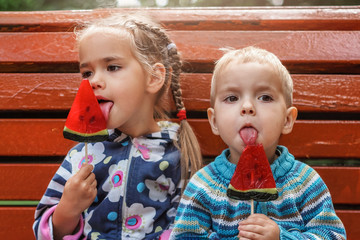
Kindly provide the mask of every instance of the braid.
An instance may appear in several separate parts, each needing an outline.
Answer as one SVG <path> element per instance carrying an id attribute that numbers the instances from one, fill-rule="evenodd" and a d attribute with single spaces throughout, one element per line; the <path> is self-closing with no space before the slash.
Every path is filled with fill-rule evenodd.
<path id="1" fill-rule="evenodd" d="M 172 75 L 171 88 L 176 108 L 177 112 L 184 108 L 184 104 L 182 100 L 182 93 L 180 83 L 180 77 L 182 62 L 181 64 L 180 58 L 175 47 L 169 50 L 169 54 L 170 62 L 173 63 L 171 67 L 172 67 Z"/>
<path id="2" fill-rule="evenodd" d="M 151 42 L 149 48 L 151 49 L 146 49 L 147 52 L 143 54 L 149 54 L 149 50 L 154 56 L 153 63 L 157 62 L 161 62 L 164 66 L 166 70 L 165 76 L 165 80 L 164 85 L 159 95 L 161 96 L 165 91 L 170 83 L 171 89 L 173 89 L 172 82 L 174 77 L 178 79 L 181 71 L 181 67 L 180 57 L 178 56 L 173 59 L 170 57 L 170 53 L 174 51 L 168 51 L 167 47 L 171 42 L 168 36 L 162 28 L 143 22 L 135 22 L 135 23 L 139 29 L 146 33 L 150 33 L 148 37 Z M 174 72 L 173 62 L 176 58 L 177 62 L 176 65 L 179 65 L 180 67 L 176 67 Z M 175 99 L 174 90 L 173 92 L 174 100 L 177 106 L 179 101 Z M 180 92 L 175 94 L 181 98 L 181 89 Z M 141 42 L 137 43 L 141 46 Z M 175 48 L 176 56 L 177 52 Z M 179 89 L 179 85 L 177 88 Z"/>
<path id="3" fill-rule="evenodd" d="M 144 23 L 138 23 L 138 27 L 144 31 L 149 32 L 153 35 L 153 44 L 157 46 L 157 52 L 159 52 L 161 56 L 161 61 L 164 65 L 166 69 L 165 83 L 163 89 L 166 89 L 170 80 L 170 86 L 177 112 L 185 111 L 185 107 L 182 98 L 182 94 L 180 80 L 180 76 L 182 69 L 182 64 L 180 56 L 176 48 L 176 46 L 169 38 L 165 31 L 159 27 L 155 27 Z M 189 178 L 188 174 L 190 169 L 190 176 L 191 176 L 202 167 L 202 157 L 200 147 L 196 137 L 191 127 L 185 117 L 185 118 L 180 119 L 180 126 L 178 134 L 178 142 L 176 144 L 180 150 L 181 154 L 181 169 L 182 177 L 186 183 Z"/>
<path id="4" fill-rule="evenodd" d="M 149 32 L 158 37 L 153 39 L 159 41 L 156 45 L 154 41 L 154 46 L 159 46 L 158 52 L 162 53 L 161 54 L 162 62 L 166 69 L 166 86 L 168 85 L 170 72 L 171 72 L 171 80 L 170 85 L 172 92 L 177 112 L 184 108 L 184 104 L 182 100 L 182 93 L 179 80 L 182 64 L 180 57 L 177 51 L 176 47 L 171 47 L 173 48 L 168 49 L 168 45 L 172 43 L 167 34 L 159 27 L 154 26 L 141 22 L 137 22 L 137 26 L 144 31 Z"/>
<path id="5" fill-rule="evenodd" d="M 179 146 L 181 153 L 181 157 L 182 177 L 187 184 L 189 177 L 188 173 L 190 168 L 190 176 L 196 173 L 195 172 L 201 168 L 202 164 L 202 157 L 200 147 L 196 137 L 191 127 L 185 117 L 184 119 L 180 119 L 180 126 L 178 135 L 179 137 Z M 180 76 L 182 69 L 182 63 L 178 52 L 175 45 L 170 40 L 163 30 L 158 32 L 164 37 L 161 38 L 166 39 L 165 44 L 166 42 L 165 49 L 167 54 L 162 55 L 167 58 L 162 61 L 169 64 L 171 68 L 171 81 L 170 85 L 171 89 L 177 112 L 179 113 L 181 110 L 185 111 L 185 107 L 182 98 L 182 94 L 180 80 Z"/>

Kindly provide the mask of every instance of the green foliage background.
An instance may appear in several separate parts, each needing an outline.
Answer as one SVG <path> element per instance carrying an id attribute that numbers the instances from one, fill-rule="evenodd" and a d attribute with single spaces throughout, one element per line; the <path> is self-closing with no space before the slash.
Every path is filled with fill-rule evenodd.
<path id="1" fill-rule="evenodd" d="M 25 11 L 48 10 L 63 10 L 88 9 L 108 7 L 117 7 L 116 0 L 0 0 L 0 11 Z M 272 6 L 271 0 L 168 0 L 166 7 L 184 7 L 219 6 Z M 283 6 L 305 6 L 338 5 L 360 5 L 360 0 L 283 0 Z M 142 7 L 157 7 L 156 0 L 139 0 Z M 119 0 L 124 2 L 127 0 Z"/>

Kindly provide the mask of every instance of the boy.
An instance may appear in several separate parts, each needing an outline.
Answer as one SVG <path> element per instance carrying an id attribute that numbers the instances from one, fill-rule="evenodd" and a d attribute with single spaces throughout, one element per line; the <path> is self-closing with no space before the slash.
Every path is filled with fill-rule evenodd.
<path id="1" fill-rule="evenodd" d="M 179 206 L 171 239 L 178 239 L 285 239 L 345 239 L 345 229 L 340 219 L 336 216 L 330 194 L 327 187 L 318 174 L 310 167 L 296 160 L 288 151 L 286 147 L 278 145 L 280 136 L 291 132 L 297 116 L 297 109 L 292 106 L 293 83 L 290 74 L 275 55 L 265 50 L 253 47 L 248 47 L 243 49 L 230 51 L 223 56 L 216 64 L 211 85 L 211 106 L 208 110 L 208 117 L 213 133 L 220 136 L 228 147 L 210 164 L 197 172 L 191 179 L 185 190 Z M 276 200 L 268 202 L 255 202 L 255 214 L 250 215 L 250 201 L 241 201 L 227 198 L 226 191 L 236 167 L 238 160 L 249 141 L 253 144 L 262 144 L 271 167 L 278 191 L 279 196 Z"/>

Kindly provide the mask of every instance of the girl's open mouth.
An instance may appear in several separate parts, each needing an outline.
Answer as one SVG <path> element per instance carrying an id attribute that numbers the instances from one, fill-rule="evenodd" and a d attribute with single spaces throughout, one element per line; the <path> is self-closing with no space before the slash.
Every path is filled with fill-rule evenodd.
<path id="1" fill-rule="evenodd" d="M 97 97 L 98 102 L 101 110 L 106 121 L 108 121 L 109 115 L 112 107 L 114 103 L 112 101 L 105 99 L 101 97 Z"/>

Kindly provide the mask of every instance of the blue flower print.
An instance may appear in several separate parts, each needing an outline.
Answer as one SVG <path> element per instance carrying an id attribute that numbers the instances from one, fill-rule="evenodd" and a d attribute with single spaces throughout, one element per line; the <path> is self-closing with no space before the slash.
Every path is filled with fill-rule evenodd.
<path id="1" fill-rule="evenodd" d="M 115 164 L 111 165 L 108 172 L 109 174 L 108 178 L 104 183 L 102 187 L 103 190 L 110 193 L 106 197 L 112 202 L 117 202 L 119 201 L 121 196 L 123 196 L 124 192 L 124 179 L 126 179 L 126 172 L 128 161 L 129 160 L 122 160 Z"/>

